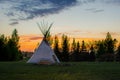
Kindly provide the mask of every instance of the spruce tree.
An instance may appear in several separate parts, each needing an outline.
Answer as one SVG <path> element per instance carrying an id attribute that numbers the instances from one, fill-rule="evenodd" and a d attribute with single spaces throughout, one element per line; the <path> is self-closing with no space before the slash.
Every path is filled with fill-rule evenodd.
<path id="1" fill-rule="evenodd" d="M 7 61 L 9 57 L 7 51 L 7 45 L 6 47 L 7 43 L 7 39 L 4 35 L 0 35 L 0 61 Z"/>
<path id="2" fill-rule="evenodd" d="M 55 36 L 54 43 L 54 51 L 58 58 L 61 60 L 61 55 L 59 45 L 59 41 L 57 36 Z"/>
<path id="3" fill-rule="evenodd" d="M 62 39 L 62 56 L 61 57 L 62 61 L 66 61 L 65 62 L 69 61 L 69 40 L 67 36 L 63 34 Z"/>
<path id="4" fill-rule="evenodd" d="M 111 34 L 108 32 L 106 36 L 105 43 L 106 49 L 106 53 L 110 54 L 114 54 L 115 45 L 116 41 L 116 39 L 113 40 Z"/>
<path id="5" fill-rule="evenodd" d="M 120 43 L 117 49 L 116 57 L 116 61 L 119 61 L 120 63 Z"/>
<path id="6" fill-rule="evenodd" d="M 86 46 L 84 41 L 83 39 L 81 46 L 80 59 L 80 61 L 89 61 L 89 53 L 87 51 Z"/>
<path id="7" fill-rule="evenodd" d="M 80 45 L 79 40 L 76 44 L 76 48 L 75 52 L 76 50 L 76 56 L 75 54 L 76 61 L 79 61 L 80 53 Z"/>
<path id="8" fill-rule="evenodd" d="M 22 55 L 20 50 L 19 49 L 20 45 L 19 47 L 19 38 L 18 33 L 16 29 L 15 28 L 11 36 L 11 37 L 8 42 L 8 45 L 9 53 L 11 57 L 10 59 L 11 61 L 18 60 L 22 59 Z"/>
<path id="9" fill-rule="evenodd" d="M 93 45 L 92 45 L 90 49 L 90 52 L 89 57 L 90 61 L 95 61 L 96 57 L 95 55 L 95 51 Z"/>

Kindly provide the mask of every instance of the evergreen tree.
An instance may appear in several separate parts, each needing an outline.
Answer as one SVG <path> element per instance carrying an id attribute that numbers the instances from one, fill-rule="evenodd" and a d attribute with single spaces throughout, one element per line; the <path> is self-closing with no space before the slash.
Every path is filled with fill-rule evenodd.
<path id="1" fill-rule="evenodd" d="M 77 42 L 76 43 L 75 38 L 73 38 L 72 46 L 71 50 L 72 48 L 72 55 L 71 53 L 72 61 L 78 61 L 79 59 L 79 52 L 80 46 L 79 41 Z"/>
<path id="2" fill-rule="evenodd" d="M 76 51 L 80 52 L 80 44 L 78 40 L 76 47 Z"/>
<path id="3" fill-rule="evenodd" d="M 8 49 L 9 52 L 7 53 L 9 53 L 11 57 L 10 58 L 11 61 L 18 60 L 22 59 L 22 55 L 19 49 L 20 45 L 19 47 L 19 38 L 16 28 L 13 32 L 11 37 L 8 42 L 7 46 L 9 50 Z"/>
<path id="4" fill-rule="evenodd" d="M 73 38 L 73 40 L 71 48 L 71 54 L 70 56 L 71 58 L 70 57 L 71 61 L 76 61 L 76 45 L 75 38 Z"/>
<path id="5" fill-rule="evenodd" d="M 98 49 L 97 50 L 97 56 L 98 58 L 102 55 L 106 53 L 106 48 L 104 44 L 104 40 L 100 41 L 98 41 L 97 44 L 96 44 Z"/>
<path id="6" fill-rule="evenodd" d="M 78 59 L 81 61 L 89 61 L 89 54 L 86 49 L 86 46 L 84 41 L 83 39 L 81 46 L 80 58 Z"/>
<path id="7" fill-rule="evenodd" d="M 75 49 L 76 55 L 75 54 L 76 61 L 79 61 L 80 53 L 80 45 L 79 40 L 76 44 L 76 51 Z"/>
<path id="8" fill-rule="evenodd" d="M 73 38 L 72 47 L 72 52 L 74 53 L 76 49 L 76 45 L 75 38 Z"/>
<path id="9" fill-rule="evenodd" d="M 104 55 L 105 59 L 105 61 L 114 61 L 114 58 L 115 54 L 114 56 L 115 45 L 117 41 L 116 39 L 112 39 L 112 37 L 110 33 L 108 32 L 106 36 L 105 42 L 106 50 L 106 54 Z"/>
<path id="10" fill-rule="evenodd" d="M 90 51 L 89 58 L 90 56 L 90 61 L 95 61 L 96 57 L 95 55 L 95 51 L 93 45 L 92 45 L 90 49 Z"/>
<path id="11" fill-rule="evenodd" d="M 116 57 L 116 61 L 119 61 L 120 63 L 120 43 L 117 49 Z"/>
<path id="12" fill-rule="evenodd" d="M 115 38 L 113 41 L 111 34 L 108 32 L 106 36 L 105 43 L 106 49 L 106 53 L 110 54 L 114 54 L 115 45 L 117 41 L 116 40 Z"/>
<path id="13" fill-rule="evenodd" d="M 69 40 L 67 36 L 63 34 L 62 39 L 62 55 L 61 53 L 62 56 L 61 57 L 62 61 L 67 61 L 65 62 L 69 61 Z"/>
<path id="14" fill-rule="evenodd" d="M 54 45 L 54 51 L 58 58 L 61 60 L 61 54 L 59 48 L 59 41 L 57 36 L 55 36 Z"/>
<path id="15" fill-rule="evenodd" d="M 7 60 L 8 56 L 6 45 L 7 45 L 7 39 L 4 35 L 0 35 L 0 61 L 3 61 Z"/>
<path id="16" fill-rule="evenodd" d="M 82 42 L 81 51 L 86 51 L 86 48 L 84 40 Z"/>

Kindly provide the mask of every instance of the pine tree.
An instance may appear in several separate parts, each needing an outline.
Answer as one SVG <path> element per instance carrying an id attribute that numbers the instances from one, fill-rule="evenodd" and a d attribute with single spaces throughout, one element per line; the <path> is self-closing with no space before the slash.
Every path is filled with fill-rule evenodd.
<path id="1" fill-rule="evenodd" d="M 76 45 L 75 38 L 73 38 L 73 41 L 71 45 L 71 52 L 70 59 L 71 61 L 75 61 L 76 59 L 75 55 L 76 57 Z"/>
<path id="2" fill-rule="evenodd" d="M 106 36 L 105 43 L 106 49 L 106 53 L 110 54 L 114 54 L 115 45 L 117 41 L 116 39 L 112 39 L 112 37 L 110 33 L 108 32 Z"/>
<path id="3" fill-rule="evenodd" d="M 81 51 L 86 51 L 86 48 L 84 40 L 82 42 Z"/>
<path id="4" fill-rule="evenodd" d="M 61 60 L 61 55 L 59 45 L 59 41 L 57 36 L 55 36 L 54 43 L 54 51 L 58 58 Z"/>
<path id="5" fill-rule="evenodd" d="M 84 41 L 83 39 L 81 46 L 80 59 L 80 61 L 89 61 L 89 54 L 86 49 L 86 46 Z"/>
<path id="6" fill-rule="evenodd" d="M 62 55 L 61 53 L 62 56 L 61 57 L 62 61 L 66 61 L 65 62 L 69 61 L 69 40 L 67 36 L 63 34 L 62 39 Z"/>
<path id="7" fill-rule="evenodd" d="M 116 57 L 116 61 L 119 61 L 120 63 L 120 43 L 117 49 Z"/>
<path id="8" fill-rule="evenodd" d="M 90 59 L 89 57 L 90 61 L 95 61 L 96 57 L 95 55 L 95 51 L 93 45 L 92 45 L 90 49 L 90 54 L 89 55 Z"/>
<path id="9" fill-rule="evenodd" d="M 11 61 L 18 60 L 22 59 L 22 55 L 19 49 L 20 45 L 19 47 L 19 38 L 17 30 L 15 29 L 13 32 L 11 37 L 8 42 L 8 46 L 9 52 L 8 53 L 10 54 L 11 58 L 10 59 Z"/>
<path id="10" fill-rule="evenodd" d="M 106 48 L 105 61 L 114 61 L 114 58 L 115 54 L 114 56 L 115 45 L 117 41 L 116 39 L 112 39 L 112 37 L 110 33 L 108 32 L 106 36 L 105 43 Z"/>
<path id="11" fill-rule="evenodd" d="M 75 38 L 73 38 L 72 47 L 72 52 L 74 53 L 76 49 L 76 45 Z"/>
<path id="12" fill-rule="evenodd" d="M 76 61 L 79 61 L 80 53 L 80 45 L 79 40 L 76 44 L 76 51 L 75 49 L 76 55 L 75 54 Z"/>
<path id="13" fill-rule="evenodd" d="M 96 44 L 98 49 L 97 50 L 97 56 L 98 58 L 102 55 L 106 53 L 106 48 L 104 44 L 104 40 L 100 41 L 98 41 L 97 44 Z"/>
<path id="14" fill-rule="evenodd" d="M 8 57 L 7 49 L 6 44 L 7 46 L 7 39 L 4 35 L 0 35 L 0 61 L 7 61 L 9 56 Z"/>

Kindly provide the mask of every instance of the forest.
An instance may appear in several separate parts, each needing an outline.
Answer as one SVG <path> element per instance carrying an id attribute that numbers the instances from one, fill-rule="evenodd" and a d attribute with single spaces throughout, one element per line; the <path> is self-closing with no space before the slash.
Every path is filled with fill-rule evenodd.
<path id="1" fill-rule="evenodd" d="M 62 42 L 60 46 L 59 44 L 59 40 L 57 36 L 55 36 L 54 41 L 53 47 L 54 51 L 60 60 L 61 61 L 66 61 L 64 62 L 71 61 L 77 62 L 80 61 L 103 61 L 101 62 L 105 61 L 107 62 L 116 61 L 120 61 L 120 44 L 116 44 L 118 43 L 117 39 L 113 39 L 110 33 L 108 31 L 106 34 L 106 38 L 101 40 L 95 41 L 94 41 L 90 44 L 87 43 L 83 40 L 82 42 L 76 41 L 74 37 L 72 42 L 71 44 L 68 36 L 63 34 L 62 37 Z"/>
<path id="2" fill-rule="evenodd" d="M 73 37 L 72 42 L 70 42 L 70 38 L 66 35 L 63 34 L 61 38 L 62 39 L 60 43 L 60 41 L 57 35 L 53 38 L 54 37 L 49 37 L 48 40 L 54 51 L 57 56 L 60 60 L 60 61 L 65 62 L 69 62 L 74 61 L 72 62 L 87 61 L 91 61 L 89 62 L 98 61 L 103 61 L 101 62 L 105 61 L 107 62 L 116 61 L 120 61 L 120 44 L 116 44 L 120 42 L 117 41 L 117 39 L 113 39 L 110 33 L 108 31 L 106 34 L 106 38 L 101 40 L 91 42 L 93 43 L 91 44 L 86 43 L 84 40 L 82 42 L 76 41 L 75 37 L 74 39 Z M 9 37 L 6 37 L 4 34 L 0 35 L 0 61 L 13 61 L 22 60 L 23 58 L 22 51 L 20 51 L 19 38 L 19 36 L 17 30 L 15 29 L 12 33 L 13 34 Z"/>

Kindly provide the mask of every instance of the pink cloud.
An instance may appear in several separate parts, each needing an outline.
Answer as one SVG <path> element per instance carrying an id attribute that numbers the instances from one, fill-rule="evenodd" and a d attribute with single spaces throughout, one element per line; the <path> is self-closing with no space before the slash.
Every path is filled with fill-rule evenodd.
<path id="1" fill-rule="evenodd" d="M 21 35 L 20 37 L 20 41 L 23 42 L 29 42 L 35 40 L 39 40 L 43 38 L 43 37 L 40 36 L 42 35 L 37 35 L 29 34 L 27 35 Z"/>
<path id="2" fill-rule="evenodd" d="M 43 38 L 44 37 L 39 37 L 38 36 L 29 38 L 31 40 L 38 40 Z"/>

